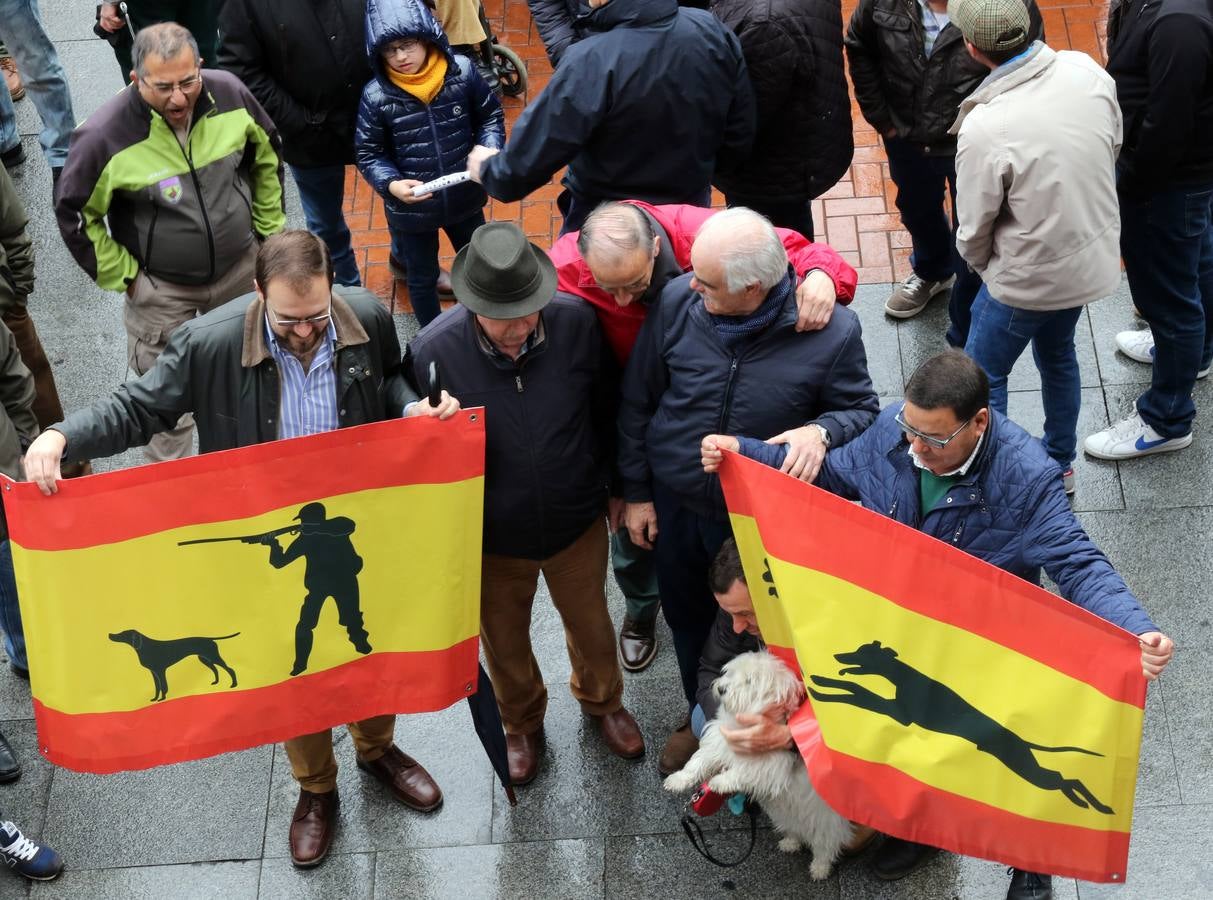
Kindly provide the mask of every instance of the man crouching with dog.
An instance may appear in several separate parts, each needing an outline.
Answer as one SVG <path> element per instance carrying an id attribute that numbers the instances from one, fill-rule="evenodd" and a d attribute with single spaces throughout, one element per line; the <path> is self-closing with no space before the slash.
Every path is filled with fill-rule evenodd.
<path id="1" fill-rule="evenodd" d="M 32 443 L 25 458 L 26 475 L 47 495 L 57 492 L 61 461 L 109 456 L 147 443 L 153 435 L 173 428 L 182 413 L 194 413 L 201 452 L 227 449 L 411 415 L 448 418 L 458 412 L 459 402 L 444 392 L 437 408 L 408 388 L 401 371 L 401 352 L 391 316 L 374 295 L 362 288 L 333 288 L 333 267 L 325 243 L 307 231 L 287 231 L 267 238 L 257 255 L 253 291 L 179 327 L 148 373 L 117 388 L 110 396 L 54 425 Z M 292 862 L 299 867 L 317 866 L 327 855 L 337 823 L 337 767 L 330 730 L 287 740 L 284 747 L 301 792 L 288 832 Z M 427 771 L 393 743 L 395 715 L 384 715 L 349 724 L 359 767 L 384 785 L 400 803 L 423 812 L 439 808 L 443 795 Z"/>
<path id="2" fill-rule="evenodd" d="M 1058 586 L 1062 597 L 1139 636 L 1143 676 L 1154 681 L 1172 658 L 1173 641 L 1158 630 L 1115 569 L 1082 528 L 1065 495 L 1058 468 L 1037 439 L 989 407 L 989 381 L 983 370 L 961 351 L 949 350 L 928 359 L 914 372 L 906 386 L 904 402 L 889 404 L 870 428 L 853 441 L 827 453 L 816 481 L 818 486 L 949 543 L 1012 574 L 1038 585 L 1042 568 Z M 901 879 L 927 862 L 938 850 L 921 844 L 888 837 L 871 865 L 876 876 L 885 880 Z M 709 435 L 700 444 L 705 471 L 717 471 L 723 450 L 737 451 L 777 467 L 782 450 L 749 437 Z M 787 745 L 791 734 L 782 715 L 771 715 L 729 738 L 736 748 L 756 752 Z M 1050 876 L 1015 869 L 1007 900 L 1048 900 L 1052 896 Z"/>

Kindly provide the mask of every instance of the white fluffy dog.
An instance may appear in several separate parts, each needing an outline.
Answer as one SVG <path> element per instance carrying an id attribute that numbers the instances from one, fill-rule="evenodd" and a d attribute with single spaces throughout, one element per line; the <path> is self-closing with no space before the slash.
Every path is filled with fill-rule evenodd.
<path id="1" fill-rule="evenodd" d="M 797 708 L 805 697 L 804 683 L 777 658 L 766 651 L 743 653 L 727 663 L 711 688 L 721 703 L 717 717 L 707 724 L 698 749 L 683 769 L 664 780 L 665 790 L 682 793 L 705 782 L 712 791 L 726 796 L 740 791 L 760 803 L 779 833 L 784 835 L 777 846 L 784 852 L 794 852 L 807 845 L 814 855 L 809 872 L 814 880 L 826 879 L 839 852 L 852 836 L 852 823 L 832 810 L 818 795 L 810 783 L 804 762 L 797 751 L 779 750 L 756 754 L 735 754 L 719 731 L 719 725 L 737 729 L 736 715 L 744 713 L 758 714 L 772 707 Z"/>

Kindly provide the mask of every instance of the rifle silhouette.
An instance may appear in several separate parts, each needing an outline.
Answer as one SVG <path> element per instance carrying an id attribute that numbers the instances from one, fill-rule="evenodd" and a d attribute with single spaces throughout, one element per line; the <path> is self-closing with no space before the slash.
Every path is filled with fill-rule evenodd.
<path id="1" fill-rule="evenodd" d="M 301 532 L 302 523 L 275 529 L 261 534 L 185 540 L 178 542 L 178 546 L 222 542 L 233 542 L 237 541 L 248 544 L 267 544 L 271 540 L 283 535 Z"/>

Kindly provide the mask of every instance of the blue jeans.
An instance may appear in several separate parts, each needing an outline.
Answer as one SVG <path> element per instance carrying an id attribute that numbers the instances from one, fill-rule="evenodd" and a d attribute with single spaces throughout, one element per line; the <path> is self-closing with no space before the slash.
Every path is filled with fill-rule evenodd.
<path id="1" fill-rule="evenodd" d="M 1007 411 L 1007 376 L 1028 344 L 1032 344 L 1034 358 L 1041 377 L 1045 419 L 1043 444 L 1048 454 L 1066 471 L 1076 456 L 1078 415 L 1081 403 L 1081 382 L 1074 341 L 1075 329 L 1083 307 L 1051 311 L 1032 311 L 1006 305 L 995 299 L 983 284 L 973 303 L 971 324 L 965 350 L 987 373 L 990 383 L 990 407 L 1004 415 Z"/>
<path id="2" fill-rule="evenodd" d="M 956 251 L 955 241 L 957 221 L 955 215 L 956 176 L 954 155 L 927 155 L 920 146 L 898 138 L 884 138 L 890 174 L 897 188 L 896 203 L 902 222 L 912 240 L 911 267 L 915 274 L 928 281 L 941 281 L 956 275 L 949 301 L 949 327 L 946 337 L 952 347 L 964 347 L 968 336 L 973 301 L 982 283 L 980 277 L 972 271 Z M 943 206 L 945 187 L 952 201 L 953 215 L 950 224 Z"/>
<path id="3" fill-rule="evenodd" d="M 330 251 L 336 283 L 349 286 L 359 286 L 361 281 L 351 243 L 351 236 L 343 213 L 345 166 L 298 167 L 291 164 L 290 171 L 298 189 L 308 229 L 324 241 Z"/>
<path id="4" fill-rule="evenodd" d="M 390 228 L 392 255 L 406 265 L 409 296 L 413 309 L 422 327 L 437 317 L 441 311 L 437 294 L 437 282 L 440 270 L 439 261 L 439 238 L 437 230 L 428 232 L 408 233 Z M 485 222 L 482 211 L 477 211 L 474 215 L 461 221 L 442 226 L 456 252 L 468 244 L 474 231 Z"/>
<path id="5" fill-rule="evenodd" d="M 64 71 L 59 62 L 56 51 L 42 24 L 36 0 L 0 0 L 0 39 L 5 42 L 21 73 L 28 94 L 44 123 L 40 139 L 49 167 L 61 168 L 66 162 L 70 138 L 76 124 Z M 9 151 L 18 144 L 20 137 L 16 129 L 15 111 L 8 90 L 0 90 L 0 151 Z"/>
<path id="6" fill-rule="evenodd" d="M 1141 418 L 1165 439 L 1189 435 L 1196 410 L 1192 397 L 1197 371 L 1213 360 L 1213 185 L 1167 189 L 1142 197 L 1120 196 L 1121 229 L 1121 251 L 1134 302 L 1151 328 L 1156 343 L 1150 388 L 1136 400 Z"/>
<path id="7" fill-rule="evenodd" d="M 21 669 L 28 670 L 28 662 L 12 558 L 9 539 L 2 539 L 0 543 L 0 626 L 4 633 L 4 647 L 10 662 Z"/>

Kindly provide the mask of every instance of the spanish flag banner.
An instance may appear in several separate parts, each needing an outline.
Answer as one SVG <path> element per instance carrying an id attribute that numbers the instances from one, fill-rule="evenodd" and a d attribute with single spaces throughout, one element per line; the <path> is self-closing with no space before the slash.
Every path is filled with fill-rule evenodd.
<path id="1" fill-rule="evenodd" d="M 898 837 L 1035 871 L 1096 881 L 1124 882 L 1146 689 L 1136 637 L 1068 602 L 930 536 L 735 454 L 727 454 L 719 471 L 759 624 L 767 646 L 803 673 L 810 697 L 789 723 L 817 791 L 838 813 Z"/>
<path id="2" fill-rule="evenodd" d="M 274 742 L 376 715 L 441 710 L 477 689 L 484 444 L 482 410 L 465 410 L 444 423 L 428 418 L 394 420 L 63 482 L 57 495 L 44 498 L 35 485 L 5 481 L 3 487 L 31 670 L 31 684 L 40 749 L 49 761 L 72 769 L 100 773 L 156 766 Z"/>

